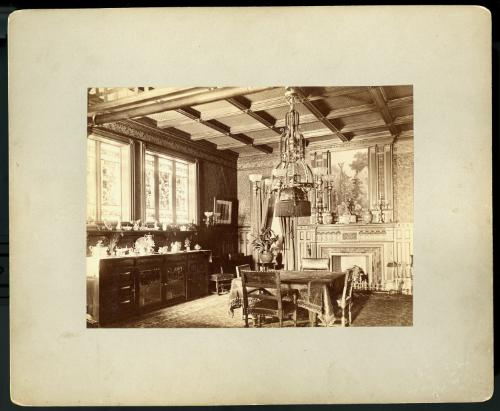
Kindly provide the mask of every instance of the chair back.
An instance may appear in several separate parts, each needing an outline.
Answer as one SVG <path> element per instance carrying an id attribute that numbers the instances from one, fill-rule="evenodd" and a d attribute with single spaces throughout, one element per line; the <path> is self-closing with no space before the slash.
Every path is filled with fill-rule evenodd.
<path id="1" fill-rule="evenodd" d="M 330 269 L 330 259 L 328 258 L 302 258 L 301 263 L 301 270 L 318 270 L 329 271 Z"/>
<path id="2" fill-rule="evenodd" d="M 248 295 L 251 293 L 256 293 L 261 296 L 265 294 L 266 298 L 276 299 L 278 304 L 278 311 L 282 311 L 281 281 L 280 280 L 279 272 L 273 271 L 269 271 L 265 272 L 261 271 L 248 271 L 242 270 L 241 275 L 243 298 L 243 308 L 248 307 Z M 268 291 L 270 289 L 276 290 L 274 295 Z M 253 290 L 248 290 L 249 287 Z"/>
<path id="3" fill-rule="evenodd" d="M 212 273 L 217 274 L 222 274 L 224 273 L 223 262 L 221 257 L 219 256 L 213 256 L 212 258 L 211 267 Z"/>
<path id="4" fill-rule="evenodd" d="M 241 276 L 241 272 L 244 271 L 251 271 L 251 268 L 249 264 L 242 264 L 244 265 L 240 265 L 236 266 L 236 273 L 238 278 L 242 277 Z"/>
<path id="5" fill-rule="evenodd" d="M 346 271 L 344 286 L 343 290 L 342 299 L 343 302 L 347 302 L 351 299 L 354 283 L 354 278 L 358 276 L 359 271 L 359 267 L 355 266 Z"/>

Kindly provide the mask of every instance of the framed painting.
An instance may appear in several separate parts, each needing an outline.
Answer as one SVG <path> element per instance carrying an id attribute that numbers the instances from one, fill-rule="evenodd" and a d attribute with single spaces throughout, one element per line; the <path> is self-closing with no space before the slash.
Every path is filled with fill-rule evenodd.
<path id="1" fill-rule="evenodd" d="M 225 200 L 221 200 L 214 198 L 214 216 L 216 224 L 226 225 L 230 225 L 232 222 L 232 201 Z"/>

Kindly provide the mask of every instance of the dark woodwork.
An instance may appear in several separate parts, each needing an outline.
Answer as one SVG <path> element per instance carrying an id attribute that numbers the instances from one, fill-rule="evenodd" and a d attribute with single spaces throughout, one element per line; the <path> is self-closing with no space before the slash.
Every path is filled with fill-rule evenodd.
<path id="1" fill-rule="evenodd" d="M 151 256 L 148 258 L 138 258 L 136 261 L 135 277 L 137 293 L 137 307 L 140 312 L 145 312 L 150 310 L 159 308 L 162 304 L 162 270 L 164 262 L 163 256 Z"/>
<path id="2" fill-rule="evenodd" d="M 383 118 L 393 137 L 395 137 L 398 133 L 398 131 L 394 125 L 394 121 L 390 112 L 388 108 L 386 100 L 383 93 L 383 89 L 379 87 L 368 87 L 369 92 L 372 97 L 374 102 L 378 107 Z"/>
<path id="3" fill-rule="evenodd" d="M 204 226 L 200 226 L 198 233 L 199 243 L 203 246 L 211 249 L 214 256 L 218 256 L 224 258 L 228 258 L 229 255 L 233 256 L 238 253 L 238 227 L 234 224 L 229 225 L 221 225 L 208 227 Z M 233 216 L 236 210 L 233 207 Z"/>
<path id="4" fill-rule="evenodd" d="M 90 323 L 104 326 L 156 309 L 164 307 L 188 300 L 202 297 L 208 294 L 208 283 L 209 251 L 197 251 L 193 252 L 184 252 L 162 255 L 137 256 L 103 259 L 99 261 L 99 278 L 87 277 L 87 313 L 90 317 Z"/>
<path id="5" fill-rule="evenodd" d="M 113 321 L 133 315 L 136 310 L 136 294 L 137 286 L 134 271 L 135 260 L 131 258 L 126 258 L 118 260 L 102 260 L 100 264 L 99 289 L 99 321 L 104 323 Z"/>
<path id="6" fill-rule="evenodd" d="M 187 282 L 186 280 L 187 287 L 187 300 L 198 298 L 204 296 L 208 294 L 208 280 L 207 276 L 208 270 L 208 261 L 200 256 L 196 256 L 187 260 Z M 204 281 L 200 281 L 200 278 L 204 278 Z"/>
<path id="7" fill-rule="evenodd" d="M 162 276 L 163 284 L 163 301 L 169 305 L 185 300 L 187 295 L 186 288 L 187 290 L 187 267 L 185 261 L 185 256 L 179 254 L 177 255 L 173 255 L 168 258 L 165 258 L 164 263 L 163 278 Z"/>
<path id="8" fill-rule="evenodd" d="M 234 97 L 226 100 L 231 104 L 239 109 L 244 113 L 248 115 L 262 124 L 269 129 L 275 132 L 276 134 L 281 135 L 282 131 L 277 127 L 275 125 L 276 122 L 271 116 L 264 112 L 258 113 L 251 110 L 251 102 L 243 97 Z"/>
<path id="9" fill-rule="evenodd" d="M 194 109 L 187 107 L 176 109 L 176 111 L 179 113 L 209 128 L 222 134 L 246 145 L 252 145 L 256 149 L 264 153 L 268 154 L 273 152 L 272 148 L 266 145 L 254 145 L 254 140 L 251 138 L 243 134 L 237 134 L 231 133 L 230 129 L 231 128 L 216 120 L 203 120 L 200 113 Z"/>
<path id="10" fill-rule="evenodd" d="M 214 88 L 200 87 L 189 87 L 174 91 L 170 89 L 165 89 L 163 88 L 144 91 L 135 95 L 121 98 L 117 100 L 106 101 L 102 101 L 94 96 L 95 101 L 93 101 L 89 109 L 89 114 L 100 113 L 106 111 L 117 109 L 131 108 L 132 106 L 136 107 L 142 105 L 147 104 L 153 101 L 157 101 L 166 99 L 170 99 L 195 95 L 209 91 Z"/>
<path id="11" fill-rule="evenodd" d="M 251 156 L 276 150 L 285 121 L 283 116 L 284 110 L 278 110 L 289 105 L 280 93 L 282 87 L 270 87 L 257 93 L 255 88 L 249 92 L 232 96 L 225 95 L 227 88 L 192 87 L 188 88 L 171 88 L 144 91 L 135 95 L 106 102 L 102 95 L 89 95 L 88 117 L 91 130 L 98 130 L 116 132 L 162 146 L 167 145 L 175 151 L 177 146 L 183 150 L 190 150 L 185 146 L 191 142 L 193 149 L 200 152 L 201 157 L 233 167 L 235 160 L 230 155 Z M 301 95 L 299 100 L 309 112 L 301 114 L 301 123 L 305 137 L 312 144 L 324 142 L 330 144 L 339 145 L 347 141 L 359 144 L 372 140 L 389 138 L 396 139 L 413 137 L 413 99 L 411 85 L 367 87 L 296 87 Z M 91 122 L 94 115 L 97 120 L 125 112 L 131 113 L 130 109 L 139 110 L 158 108 L 155 104 L 166 104 L 164 111 L 177 110 L 185 115 L 163 123 L 145 115 L 116 122 L 98 126 Z M 205 96 L 213 96 L 213 93 L 221 93 L 213 105 L 203 104 Z M 179 96 L 191 98 L 193 104 L 179 105 Z M 239 115 L 243 120 L 240 125 L 228 118 Z M 182 131 L 185 125 L 189 125 L 190 132 Z M 231 143 L 223 135 L 236 141 Z M 217 132 L 207 132 L 207 127 Z M 105 111 L 111 107 L 111 112 Z"/>
<path id="12" fill-rule="evenodd" d="M 230 98 L 244 94 L 255 93 L 269 88 L 233 87 L 227 87 L 204 93 L 197 94 L 193 96 L 181 97 L 164 102 L 149 104 L 144 106 L 117 111 L 109 113 L 98 114 L 91 118 L 93 125 L 97 125 L 144 116 L 165 111 L 177 109 L 181 107 L 208 103 L 222 99 Z"/>
<path id="13" fill-rule="evenodd" d="M 342 133 L 340 129 L 335 126 L 326 116 L 325 113 L 323 113 L 316 107 L 314 103 L 304 98 L 304 93 L 300 90 L 297 91 L 302 100 L 302 104 L 325 126 L 334 134 L 337 135 L 340 140 L 345 142 L 350 140 Z"/>

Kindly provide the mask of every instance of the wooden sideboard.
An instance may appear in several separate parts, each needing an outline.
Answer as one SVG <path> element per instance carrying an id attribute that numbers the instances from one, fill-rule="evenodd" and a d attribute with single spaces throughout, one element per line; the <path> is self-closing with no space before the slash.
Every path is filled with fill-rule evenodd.
<path id="1" fill-rule="evenodd" d="M 210 251 L 202 250 L 157 255 L 111 257 L 100 259 L 88 256 L 87 263 L 87 313 L 89 326 L 102 326 L 156 309 L 208 295 L 208 282 Z"/>

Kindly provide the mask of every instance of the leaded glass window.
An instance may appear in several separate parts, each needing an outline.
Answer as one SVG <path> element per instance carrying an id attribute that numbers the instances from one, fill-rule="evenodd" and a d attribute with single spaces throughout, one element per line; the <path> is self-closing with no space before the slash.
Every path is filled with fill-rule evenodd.
<path id="1" fill-rule="evenodd" d="M 87 140 L 87 222 L 106 221 L 114 222 L 130 220 L 130 206 L 131 200 L 130 191 L 130 145 L 113 140 L 91 135 Z"/>
<path id="2" fill-rule="evenodd" d="M 93 139 L 88 139 L 87 142 L 87 220 L 92 221 L 97 221 L 97 188 L 96 165 L 96 143 Z"/>
<path id="3" fill-rule="evenodd" d="M 177 222 L 180 223 L 185 223 L 189 222 L 189 210 L 188 203 L 189 199 L 188 186 L 188 169 L 187 164 L 178 163 L 176 166 L 176 200 Z"/>
<path id="4" fill-rule="evenodd" d="M 172 182 L 174 162 L 165 158 L 159 157 L 158 161 L 159 171 L 159 217 L 160 221 L 164 221 L 168 222 L 173 221 L 173 208 L 172 199 L 173 195 L 172 190 Z"/>
<path id="5" fill-rule="evenodd" d="M 155 157 L 148 154 L 145 159 L 145 184 L 146 206 L 146 218 L 148 221 L 155 220 L 155 206 L 156 202 L 155 189 Z"/>
<path id="6" fill-rule="evenodd" d="M 196 221 L 197 217 L 196 202 L 196 179 L 195 164 L 190 162 L 173 157 L 153 152 L 147 152 L 145 157 L 146 165 L 145 183 L 146 189 L 146 221 L 151 222 L 156 221 L 169 224 L 183 224 Z"/>

